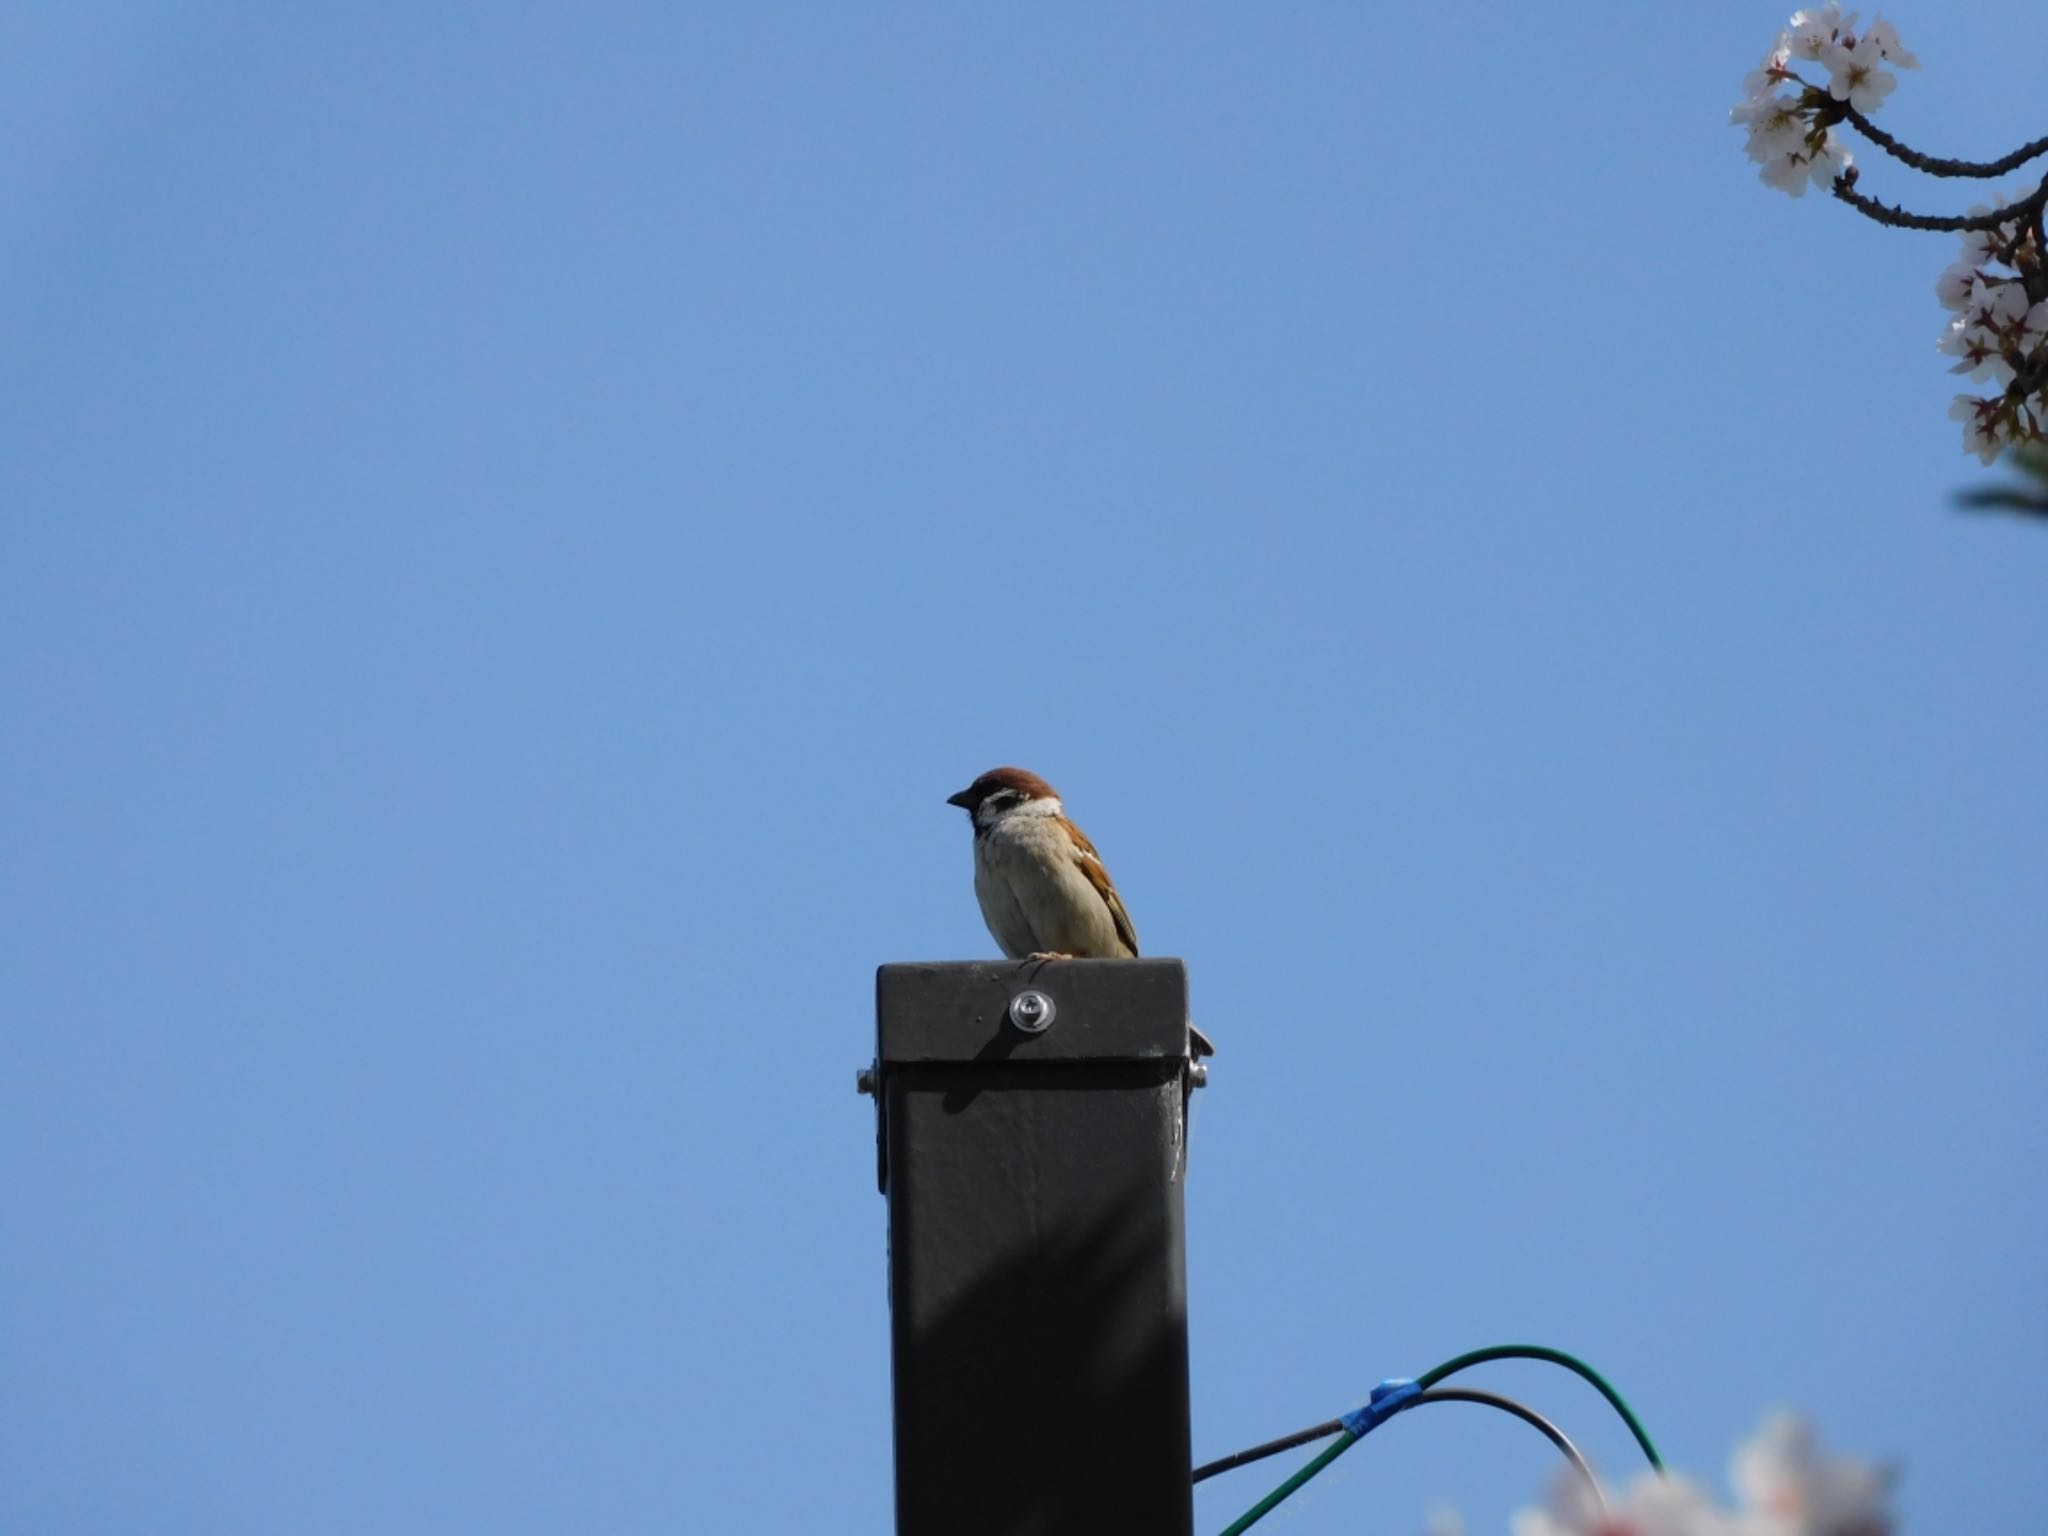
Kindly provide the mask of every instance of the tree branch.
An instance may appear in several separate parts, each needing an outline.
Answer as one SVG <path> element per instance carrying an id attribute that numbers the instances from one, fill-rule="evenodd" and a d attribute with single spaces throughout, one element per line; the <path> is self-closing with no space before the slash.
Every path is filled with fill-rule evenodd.
<path id="1" fill-rule="evenodd" d="M 1870 121 L 1864 114 L 1848 103 L 1830 101 L 1831 107 L 1868 139 L 1907 165 L 1931 175 L 1946 177 L 1992 178 L 2003 175 L 2036 157 L 2048 153 L 2048 136 L 2037 139 L 1994 161 L 1976 162 L 1931 156 L 1912 149 Z"/>
<path id="2" fill-rule="evenodd" d="M 2033 240 L 2033 257 L 2030 270 L 2020 266 L 2019 257 L 2020 240 L 2014 240 L 2012 253 L 2006 258 L 2007 263 L 2021 270 L 2027 293 L 2031 300 L 2038 303 L 2048 298 L 2048 199 L 2037 201 L 2032 218 Z"/>
<path id="3" fill-rule="evenodd" d="M 2048 495 L 2001 487 L 1982 487 L 1956 493 L 1953 498 L 1957 505 L 1969 510 L 1986 511 L 2008 511 L 2023 515 L 2048 519 Z"/>
<path id="4" fill-rule="evenodd" d="M 1832 190 L 1835 197 L 1877 222 L 1895 227 L 1951 232 L 1998 229 L 2008 224 L 2034 217 L 2048 201 L 2048 180 L 2026 198 L 1984 214 L 1970 215 L 1928 215 L 1912 213 L 1899 206 L 1884 204 L 1855 190 L 1856 172 L 1852 167 L 1833 181 Z"/>

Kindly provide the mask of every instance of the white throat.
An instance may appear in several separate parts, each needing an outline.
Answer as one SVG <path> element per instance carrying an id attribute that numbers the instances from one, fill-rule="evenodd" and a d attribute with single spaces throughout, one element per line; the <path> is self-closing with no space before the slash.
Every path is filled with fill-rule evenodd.
<path id="1" fill-rule="evenodd" d="M 1057 817 L 1063 814 L 1061 801 L 1055 797 L 1026 798 L 1018 800 L 1002 796 L 984 802 L 977 809 L 975 818 L 978 826 L 987 829 L 1013 818 Z"/>

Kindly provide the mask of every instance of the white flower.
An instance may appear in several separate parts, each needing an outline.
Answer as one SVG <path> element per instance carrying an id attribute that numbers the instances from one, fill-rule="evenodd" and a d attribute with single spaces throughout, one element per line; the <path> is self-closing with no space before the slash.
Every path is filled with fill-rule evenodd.
<path id="1" fill-rule="evenodd" d="M 1636 1480 L 1622 1497 L 1614 1498 L 1612 1516 L 1603 1520 L 1580 1478 L 1556 1483 L 1547 1508 L 1523 1508 L 1510 1519 L 1513 1536 L 1649 1536 L 1736 1536 L 1736 1526 L 1725 1513 L 1715 1508 L 1707 1493 L 1682 1476 L 1659 1477 L 1647 1473 Z"/>
<path id="2" fill-rule="evenodd" d="M 1830 129 L 1812 167 L 1813 178 L 1816 185 L 1829 186 L 1852 167 L 1854 162 L 1853 154 L 1843 147 L 1838 137 Z"/>
<path id="3" fill-rule="evenodd" d="M 1940 303 L 1947 309 L 1960 311 L 1967 307 L 1974 284 L 1982 278 L 1981 254 L 1973 260 L 1967 246 L 1964 257 L 1944 270 L 1937 282 L 1936 295 Z"/>
<path id="4" fill-rule="evenodd" d="M 1836 0 L 1830 1 L 1816 10 L 1799 10 L 1791 18 L 1789 44 L 1792 55 L 1808 61 L 1820 61 L 1826 48 L 1853 26 L 1857 14 L 1853 12 L 1844 15 Z"/>
<path id="5" fill-rule="evenodd" d="M 1950 417 L 1964 423 L 1964 450 L 1977 455 L 1984 464 L 1988 465 L 1995 461 L 2004 446 L 2001 439 L 2004 428 L 2002 399 L 1959 395 L 1954 398 L 1948 413 Z"/>
<path id="6" fill-rule="evenodd" d="M 1746 98 L 1753 99 L 1768 96 L 1780 81 L 1785 78 L 1785 69 L 1789 56 L 1789 35 L 1782 30 L 1762 63 L 1743 78 L 1743 90 Z"/>
<path id="7" fill-rule="evenodd" d="M 1881 16 L 1874 16 L 1865 36 L 1885 59 L 1899 68 L 1912 69 L 1920 67 L 1917 57 L 1905 49 L 1893 24 Z"/>
<path id="8" fill-rule="evenodd" d="M 1799 96 L 1768 96 L 1748 99 L 1730 109 L 1730 121 L 1750 129 L 1745 151 L 1751 159 L 1761 163 L 1781 156 L 1804 151 L 1808 125 Z"/>
<path id="9" fill-rule="evenodd" d="M 1994 261 L 2009 239 L 2009 233 L 2001 228 L 1988 228 L 1961 231 L 1963 250 L 1961 259 L 1978 266 L 1984 266 Z M 1989 203 L 1973 203 L 1964 210 L 1969 217 L 1979 217 L 2001 211 L 2009 204 L 2004 193 L 1993 193 Z M 2021 198 L 2032 194 L 2023 192 Z"/>
<path id="10" fill-rule="evenodd" d="M 2048 299 L 2044 299 L 2027 311 L 2020 325 L 2019 345 L 2024 353 L 2032 353 L 2048 340 Z"/>
<path id="11" fill-rule="evenodd" d="M 1605 1515 L 1581 1478 L 1561 1477 L 1553 1484 L 1545 1506 L 1520 1509 L 1511 1520 L 1512 1536 L 1891 1536 L 1895 1526 L 1889 1504 L 1891 1469 L 1868 1461 L 1823 1455 L 1810 1428 L 1794 1415 L 1780 1414 L 1767 1420 L 1757 1435 L 1737 1449 L 1731 1471 L 1738 1496 L 1735 1508 L 1721 1508 L 1703 1488 L 1680 1475 L 1641 1474 L 1622 1495 L 1608 1490 L 1611 1510 Z"/>
<path id="12" fill-rule="evenodd" d="M 2001 229 L 1968 229 L 1962 232 L 1962 250 L 1957 263 L 1979 269 L 1993 264 L 2006 243 L 2006 236 Z"/>
<path id="13" fill-rule="evenodd" d="M 1802 153 L 1792 153 L 1766 161 L 1759 173 L 1759 178 L 1767 185 L 1782 191 L 1795 198 L 1802 198 L 1809 183 L 1809 170 L 1806 158 Z"/>
<path id="14" fill-rule="evenodd" d="M 2014 236 L 2014 226 L 2007 225 L 1961 231 L 1962 249 L 1958 260 L 1980 268 L 1997 264 Z M 1993 193 L 1990 203 L 1974 203 L 1965 210 L 1970 217 L 1978 217 L 2004 211 L 2010 204 L 2003 193 Z M 2022 202 L 2033 195 L 2037 188 L 2021 189 L 2016 198 Z"/>
<path id="15" fill-rule="evenodd" d="M 1986 281 L 1980 279 L 1972 288 L 1971 303 L 1971 318 L 1986 326 L 2002 330 L 2008 329 L 2027 314 L 2027 298 L 2023 284 L 2017 280 L 2002 279 Z"/>
<path id="16" fill-rule="evenodd" d="M 1764 1519 L 1752 1523 L 1763 1530 L 1781 1530 L 1791 1536 L 1815 1536 L 1852 1532 L 1880 1536 L 1894 1528 L 1889 1507 L 1890 1469 L 1867 1461 L 1823 1456 L 1811 1426 L 1794 1414 L 1781 1413 L 1771 1416 L 1751 1440 L 1738 1448 L 1731 1462 L 1730 1478 L 1748 1512 Z"/>
<path id="17" fill-rule="evenodd" d="M 1866 114 L 1876 111 L 1897 83 L 1895 75 L 1878 67 L 1882 56 L 1873 40 L 1867 36 L 1850 46 L 1831 45 L 1822 56 L 1831 76 L 1829 92 L 1834 99 L 1847 102 L 1856 110 Z"/>
<path id="18" fill-rule="evenodd" d="M 2003 275 L 2000 279 L 1977 279 L 1970 287 L 1970 324 L 2004 334 L 2015 331 L 2028 312 L 2028 291 L 2019 279 L 2006 279 Z"/>
<path id="19" fill-rule="evenodd" d="M 1853 164 L 1853 157 L 1840 144 L 1833 133 L 1829 132 L 1819 149 L 1815 150 L 1802 139 L 1798 148 L 1788 151 L 1765 163 L 1759 175 L 1764 182 L 1794 197 L 1802 197 L 1808 185 L 1828 187 Z"/>
<path id="20" fill-rule="evenodd" d="M 1941 352 L 1959 359 L 1950 369 L 1950 373 L 1966 375 L 1974 382 L 1987 382 L 2003 388 L 2014 376 L 2014 370 L 2005 357 L 1998 339 L 1979 328 L 1967 326 L 1958 320 L 1938 345 Z"/>
<path id="21" fill-rule="evenodd" d="M 2048 390 L 2044 390 L 2019 403 L 2012 418 L 2012 435 L 2016 439 L 2048 444 Z"/>
<path id="22" fill-rule="evenodd" d="M 1960 359 L 1949 371 L 2002 386 L 2012 379 L 2015 371 L 2005 356 L 2008 332 L 2017 332 L 2017 323 L 2025 312 L 2026 296 L 2018 283 L 2001 281 L 1989 285 L 1980 277 L 1973 282 L 1968 309 L 1952 321 L 1937 347 L 1943 354 Z"/>

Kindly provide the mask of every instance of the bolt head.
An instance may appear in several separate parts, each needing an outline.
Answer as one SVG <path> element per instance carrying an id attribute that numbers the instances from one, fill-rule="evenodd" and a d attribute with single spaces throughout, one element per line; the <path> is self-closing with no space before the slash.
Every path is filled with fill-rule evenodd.
<path id="1" fill-rule="evenodd" d="M 1039 990 L 1026 990 L 1016 995 L 1011 1001 L 1008 1011 L 1009 1020 L 1021 1031 L 1031 1034 L 1043 1033 L 1054 1021 L 1057 1010 L 1054 999 Z"/>
<path id="2" fill-rule="evenodd" d="M 858 1094 L 865 1096 L 873 1096 L 876 1091 L 876 1075 L 873 1067 L 863 1067 L 858 1070 L 856 1076 L 856 1089 Z"/>

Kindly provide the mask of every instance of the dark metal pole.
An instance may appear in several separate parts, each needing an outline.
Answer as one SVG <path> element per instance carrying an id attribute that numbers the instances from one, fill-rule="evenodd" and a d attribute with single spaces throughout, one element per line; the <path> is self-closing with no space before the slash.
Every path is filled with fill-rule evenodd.
<path id="1" fill-rule="evenodd" d="M 1098 1531 L 1127 1536 L 1188 1536 L 1192 1524 L 1183 1203 L 1187 1093 L 1200 1076 L 1189 1060 L 1185 970 L 1177 960 L 888 964 L 877 972 L 878 1060 L 862 1085 L 876 1093 L 881 1184 L 888 1201 L 898 1536 L 1061 1536 Z"/>

